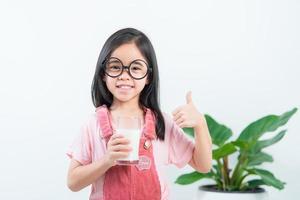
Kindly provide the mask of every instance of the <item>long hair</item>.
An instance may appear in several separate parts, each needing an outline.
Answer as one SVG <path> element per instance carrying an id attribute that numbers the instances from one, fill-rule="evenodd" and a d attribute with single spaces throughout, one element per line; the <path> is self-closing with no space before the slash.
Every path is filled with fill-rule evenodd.
<path id="1" fill-rule="evenodd" d="M 111 107 L 113 100 L 113 96 L 108 89 L 103 79 L 105 75 L 105 60 L 111 56 L 112 52 L 120 46 L 127 43 L 133 43 L 137 46 L 141 53 L 145 58 L 150 68 L 152 69 L 148 76 L 149 83 L 145 85 L 143 89 L 140 94 L 139 101 L 139 105 L 142 109 L 143 106 L 149 108 L 153 111 L 155 116 L 156 122 L 155 128 L 158 139 L 164 140 L 165 130 L 165 126 L 164 119 L 162 113 L 160 109 L 159 98 L 159 75 L 156 57 L 154 49 L 149 39 L 145 34 L 138 30 L 133 28 L 126 28 L 118 31 L 113 34 L 108 38 L 103 46 L 98 59 L 94 76 L 91 89 L 92 100 L 94 105 L 96 108 L 105 104 L 106 106 Z"/>

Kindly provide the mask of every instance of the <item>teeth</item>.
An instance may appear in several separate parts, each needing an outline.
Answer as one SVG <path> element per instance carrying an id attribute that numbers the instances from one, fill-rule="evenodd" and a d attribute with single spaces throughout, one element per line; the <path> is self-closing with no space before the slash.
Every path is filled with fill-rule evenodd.
<path id="1" fill-rule="evenodd" d="M 130 86 L 120 85 L 122 86 L 118 86 L 118 88 L 122 88 L 126 89 L 133 88 Z"/>

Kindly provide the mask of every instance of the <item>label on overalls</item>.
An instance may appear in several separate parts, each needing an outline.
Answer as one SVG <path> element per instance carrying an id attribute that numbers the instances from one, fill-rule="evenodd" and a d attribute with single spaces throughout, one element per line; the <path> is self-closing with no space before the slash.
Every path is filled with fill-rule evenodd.
<path id="1" fill-rule="evenodd" d="M 140 171 L 143 170 L 150 169 L 151 163 L 151 159 L 148 157 L 143 155 L 139 157 L 139 162 L 136 166 Z"/>

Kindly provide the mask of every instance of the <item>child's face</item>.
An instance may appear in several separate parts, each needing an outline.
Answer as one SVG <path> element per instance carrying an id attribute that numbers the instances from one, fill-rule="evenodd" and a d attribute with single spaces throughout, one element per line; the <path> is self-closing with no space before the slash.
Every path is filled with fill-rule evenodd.
<path id="1" fill-rule="evenodd" d="M 140 92 L 142 91 L 146 84 L 148 84 L 148 75 L 144 78 L 140 80 L 136 80 L 131 77 L 128 73 L 128 71 L 124 69 L 123 73 L 118 77 L 114 78 L 111 77 L 107 75 L 105 75 L 104 80 L 106 83 L 108 89 L 112 94 L 114 98 L 114 104 L 115 103 L 117 103 L 115 101 L 124 102 L 134 101 L 138 102 Z M 118 58 L 122 62 L 124 66 L 128 66 L 131 62 L 137 59 L 140 59 L 146 62 L 146 60 L 141 53 L 134 43 L 130 43 L 128 44 L 124 44 L 119 47 L 114 51 L 113 52 L 111 56 L 112 57 Z"/>

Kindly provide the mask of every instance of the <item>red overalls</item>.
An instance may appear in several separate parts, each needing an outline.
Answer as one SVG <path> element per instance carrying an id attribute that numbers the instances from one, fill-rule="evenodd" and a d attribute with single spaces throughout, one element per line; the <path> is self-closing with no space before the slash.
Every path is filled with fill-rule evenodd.
<path id="1" fill-rule="evenodd" d="M 145 108 L 146 113 L 145 116 L 145 123 L 140 140 L 139 151 L 139 163 L 135 165 L 116 165 L 110 168 L 105 174 L 103 189 L 103 199 L 106 200 L 161 200 L 161 189 L 153 155 L 153 149 L 152 140 L 156 139 L 155 126 L 155 119 L 151 109 Z M 107 144 L 114 131 L 111 122 L 111 117 L 107 107 L 105 105 L 97 108 L 97 114 L 102 132 L 102 138 L 104 138 Z"/>

